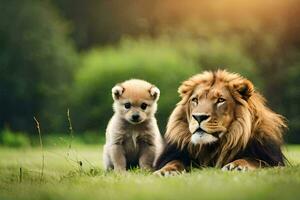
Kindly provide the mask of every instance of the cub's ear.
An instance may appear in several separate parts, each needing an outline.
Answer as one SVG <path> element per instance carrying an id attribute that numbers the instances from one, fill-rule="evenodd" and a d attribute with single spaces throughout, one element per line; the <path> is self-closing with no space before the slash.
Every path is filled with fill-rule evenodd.
<path id="1" fill-rule="evenodd" d="M 118 100 L 122 94 L 123 94 L 125 90 L 121 85 L 118 84 L 116 85 L 112 88 L 112 96 L 114 100 Z"/>
<path id="2" fill-rule="evenodd" d="M 152 86 L 149 91 L 150 95 L 154 100 L 158 100 L 160 95 L 160 91 L 156 86 Z"/>
<path id="3" fill-rule="evenodd" d="M 243 79 L 243 80 L 237 82 L 233 84 L 233 86 L 234 90 L 238 92 L 238 93 L 242 99 L 247 100 L 251 97 L 254 91 L 254 87 L 252 83 L 248 80 L 247 79 Z"/>

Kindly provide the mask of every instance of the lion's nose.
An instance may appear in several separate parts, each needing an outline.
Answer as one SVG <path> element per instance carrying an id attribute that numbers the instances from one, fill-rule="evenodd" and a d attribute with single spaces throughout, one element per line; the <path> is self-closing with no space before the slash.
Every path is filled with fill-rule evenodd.
<path id="1" fill-rule="evenodd" d="M 194 114 L 192 115 L 193 117 L 199 124 L 203 121 L 209 118 L 210 116 L 211 115 L 203 114 Z"/>

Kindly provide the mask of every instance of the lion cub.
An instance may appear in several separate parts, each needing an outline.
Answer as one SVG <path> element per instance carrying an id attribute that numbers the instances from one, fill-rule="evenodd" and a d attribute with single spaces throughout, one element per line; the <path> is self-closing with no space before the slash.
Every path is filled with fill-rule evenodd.
<path id="1" fill-rule="evenodd" d="M 145 169 L 152 169 L 155 161 L 162 147 L 162 140 L 154 114 L 155 115 L 157 108 L 157 103 L 160 93 L 159 89 L 153 85 L 145 81 L 136 79 L 132 79 L 116 85 L 112 89 L 112 96 L 114 101 L 113 105 L 114 113 L 108 124 L 106 131 L 106 143 L 104 147 L 103 157 L 104 161 L 104 166 L 106 170 L 113 169 L 119 171 L 125 170 L 131 167 L 138 166 Z"/>

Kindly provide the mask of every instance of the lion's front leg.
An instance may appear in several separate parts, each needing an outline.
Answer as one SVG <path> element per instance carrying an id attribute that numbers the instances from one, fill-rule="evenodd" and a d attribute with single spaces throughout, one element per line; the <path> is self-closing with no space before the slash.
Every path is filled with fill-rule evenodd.
<path id="1" fill-rule="evenodd" d="M 177 160 L 173 160 L 168 163 L 162 168 L 154 172 L 155 175 L 164 176 L 171 176 L 178 175 L 185 172 L 185 168 L 183 163 L 181 161 Z"/>
<path id="2" fill-rule="evenodd" d="M 262 166 L 259 162 L 253 159 L 246 158 L 244 159 L 238 159 L 234 161 L 229 163 L 222 167 L 222 170 L 225 171 L 249 171 L 254 170 Z"/>

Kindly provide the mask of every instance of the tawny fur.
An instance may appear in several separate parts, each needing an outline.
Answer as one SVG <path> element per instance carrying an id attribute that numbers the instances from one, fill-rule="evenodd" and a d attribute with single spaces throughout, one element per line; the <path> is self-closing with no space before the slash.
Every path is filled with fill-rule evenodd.
<path id="1" fill-rule="evenodd" d="M 142 80 L 132 79 L 116 85 L 112 90 L 112 94 L 114 101 L 113 107 L 115 112 L 108 124 L 106 132 L 106 143 L 104 147 L 103 157 L 104 161 L 104 166 L 106 170 L 112 169 L 122 171 L 132 167 L 138 166 L 142 168 L 151 170 L 158 155 L 162 147 L 162 140 L 154 114 L 155 115 L 157 108 L 157 102 L 159 98 L 159 89 L 147 82 Z M 131 122 L 131 116 L 138 113 L 140 121 L 136 123 Z M 141 108 L 141 103 L 146 103 L 147 107 L 145 110 Z M 131 103 L 131 107 L 127 109 L 123 106 L 127 103 Z"/>
<path id="2" fill-rule="evenodd" d="M 265 100 L 254 88 L 251 82 L 238 74 L 232 73 L 223 70 L 219 70 L 215 72 L 209 72 L 207 71 L 192 77 L 183 83 L 179 88 L 179 93 L 182 98 L 170 116 L 165 137 L 166 143 L 170 145 L 176 145 L 179 152 L 187 149 L 189 159 L 196 161 L 201 160 L 200 166 L 212 166 L 221 167 L 233 161 L 235 157 L 245 149 L 249 144 L 249 142 L 254 140 L 263 146 L 266 141 L 270 141 L 275 145 L 281 146 L 283 142 L 283 132 L 286 127 L 284 119 L 281 115 L 275 113 L 266 106 Z M 192 134 L 189 129 L 189 124 L 190 106 L 189 101 L 195 90 L 200 86 L 210 92 L 216 84 L 219 87 L 227 88 L 235 102 L 234 112 L 234 116 L 224 136 L 219 139 L 218 144 L 213 147 L 208 147 L 208 145 L 192 144 L 191 139 Z M 241 163 L 248 163 L 246 162 L 238 162 Z M 252 158 L 254 161 L 256 158 Z M 282 163 L 277 164 L 281 165 Z"/>

